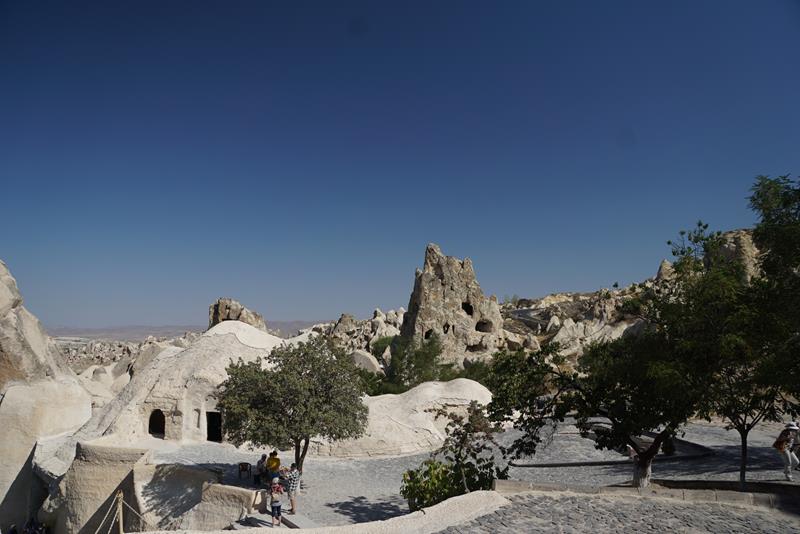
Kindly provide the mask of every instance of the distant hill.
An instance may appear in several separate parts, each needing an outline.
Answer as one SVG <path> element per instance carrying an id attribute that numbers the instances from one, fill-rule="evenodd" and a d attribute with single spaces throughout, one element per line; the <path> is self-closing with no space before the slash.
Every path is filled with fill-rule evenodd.
<path id="1" fill-rule="evenodd" d="M 97 339 L 121 341 L 141 341 L 150 336 L 161 338 L 170 338 L 180 336 L 187 332 L 204 332 L 208 325 L 166 325 L 162 326 L 134 325 L 124 325 L 111 327 L 91 328 L 60 326 L 47 326 L 47 332 L 54 337 L 75 337 L 89 339 Z M 290 337 L 300 330 L 325 321 L 267 321 L 267 326 L 269 330 L 282 337 Z"/>

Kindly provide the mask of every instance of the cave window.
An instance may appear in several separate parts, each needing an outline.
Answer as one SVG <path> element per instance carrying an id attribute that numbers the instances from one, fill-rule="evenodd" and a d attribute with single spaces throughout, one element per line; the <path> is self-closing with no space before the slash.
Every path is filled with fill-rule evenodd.
<path id="1" fill-rule="evenodd" d="M 163 413 L 159 408 L 152 411 L 149 419 L 148 432 L 155 437 L 164 438 L 165 432 L 165 417 Z"/>
<path id="2" fill-rule="evenodd" d="M 448 333 L 450 329 L 450 325 L 447 323 L 446 322 L 443 326 L 443 330 L 444 334 L 446 334 Z"/>
<path id="3" fill-rule="evenodd" d="M 432 329 L 428 329 L 424 334 L 424 339 L 430 339 L 433 334 L 433 330 Z"/>
<path id="4" fill-rule="evenodd" d="M 463 302 L 462 305 L 462 309 L 467 315 L 472 316 L 474 312 L 473 306 L 468 302 Z"/>
<path id="5" fill-rule="evenodd" d="M 480 332 L 489 333 L 493 332 L 493 324 L 489 321 L 485 320 L 481 320 L 476 323 L 475 329 Z"/>

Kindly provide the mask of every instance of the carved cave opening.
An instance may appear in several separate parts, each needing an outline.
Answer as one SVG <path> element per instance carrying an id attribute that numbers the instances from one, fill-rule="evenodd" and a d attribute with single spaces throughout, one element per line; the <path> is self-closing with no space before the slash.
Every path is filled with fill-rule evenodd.
<path id="1" fill-rule="evenodd" d="M 148 428 L 148 433 L 156 437 L 164 438 L 165 432 L 165 416 L 161 409 L 156 409 L 151 412 L 149 419 Z"/>
<path id="2" fill-rule="evenodd" d="M 489 333 L 493 332 L 494 330 L 492 322 L 487 320 L 479 320 L 476 324 L 475 329 L 480 332 Z"/>

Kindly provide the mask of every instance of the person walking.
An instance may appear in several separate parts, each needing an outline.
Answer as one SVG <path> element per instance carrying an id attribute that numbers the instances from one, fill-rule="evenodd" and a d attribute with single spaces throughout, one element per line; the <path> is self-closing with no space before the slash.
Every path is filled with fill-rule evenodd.
<path id="1" fill-rule="evenodd" d="M 299 488 L 301 474 L 298 469 L 296 463 L 292 463 L 289 472 L 285 475 L 288 485 L 288 489 L 287 493 L 291 506 L 291 514 L 297 514 L 297 501 L 296 503 L 297 492 Z"/>
<path id="2" fill-rule="evenodd" d="M 800 463 L 794 451 L 795 443 L 797 439 L 798 430 L 800 430 L 796 422 L 793 421 L 785 425 L 784 429 L 773 444 L 773 446 L 779 453 L 784 463 L 784 474 L 787 481 L 793 481 L 792 470 L 797 467 Z"/>
<path id="3" fill-rule="evenodd" d="M 281 514 L 282 499 L 284 491 L 278 477 L 273 477 L 270 492 L 270 501 L 272 521 L 272 527 L 280 526 L 282 521 Z"/>

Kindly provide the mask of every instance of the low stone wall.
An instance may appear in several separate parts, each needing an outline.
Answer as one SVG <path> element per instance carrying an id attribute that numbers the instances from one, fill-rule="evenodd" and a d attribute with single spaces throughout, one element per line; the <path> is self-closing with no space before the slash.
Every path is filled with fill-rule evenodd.
<path id="1" fill-rule="evenodd" d="M 180 529 L 208 531 L 206 530 L 224 529 L 253 511 L 257 492 L 249 489 L 214 483 L 204 483 L 202 491 L 201 501 L 185 514 L 182 518 L 180 524 Z"/>
<path id="2" fill-rule="evenodd" d="M 494 491 L 476 491 L 468 494 L 452 498 L 429 508 L 409 514 L 381 521 L 354 524 L 334 527 L 324 527 L 302 530 L 306 532 L 320 534 L 404 534 L 412 532 L 416 534 L 430 534 L 493 512 L 498 509 L 509 504 L 509 501 Z M 150 534 L 199 534 L 203 531 L 180 530 L 182 531 L 155 531 Z M 274 531 L 270 528 L 253 528 L 246 531 L 252 534 L 264 534 Z M 225 534 L 229 531 L 220 530 L 211 532 L 203 532 L 203 534 Z"/>

